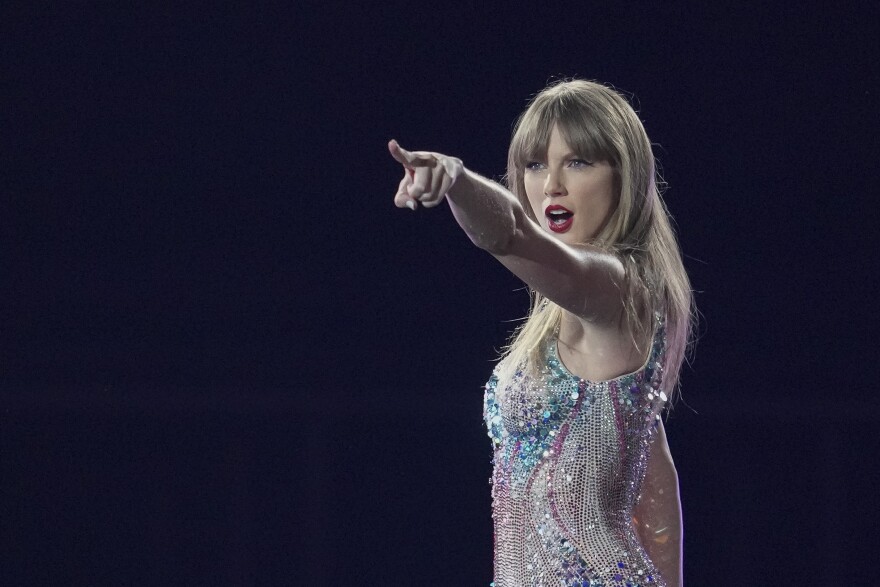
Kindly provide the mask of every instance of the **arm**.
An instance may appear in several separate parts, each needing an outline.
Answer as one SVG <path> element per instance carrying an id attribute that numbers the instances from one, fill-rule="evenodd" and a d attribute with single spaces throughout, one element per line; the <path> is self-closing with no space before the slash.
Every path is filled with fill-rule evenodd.
<path id="1" fill-rule="evenodd" d="M 682 529 L 681 508 L 677 473 L 668 447 L 664 428 L 661 420 L 657 433 L 652 441 L 645 479 L 642 487 L 641 498 L 634 511 L 634 523 L 641 542 L 669 587 L 679 587 L 683 584 L 682 573 Z"/>
<path id="2" fill-rule="evenodd" d="M 523 281 L 564 308 L 581 317 L 590 319 L 615 317 L 620 309 L 620 298 L 624 272 L 622 263 L 613 255 L 590 245 L 568 245 L 552 237 L 527 215 L 519 201 L 504 187 L 464 168 L 460 160 L 434 153 L 417 152 L 409 153 L 392 140 L 388 147 L 392 154 L 407 170 L 395 196 L 395 205 L 416 210 L 417 202 L 426 207 L 432 207 L 447 199 L 455 219 L 474 244 L 490 253 Z"/>

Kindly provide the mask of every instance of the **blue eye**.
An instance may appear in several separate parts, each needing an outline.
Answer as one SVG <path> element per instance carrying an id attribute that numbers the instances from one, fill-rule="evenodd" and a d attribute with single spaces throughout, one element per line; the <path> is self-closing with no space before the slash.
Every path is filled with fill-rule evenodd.
<path id="1" fill-rule="evenodd" d="M 544 168 L 544 166 L 542 163 L 534 161 L 530 161 L 525 164 L 525 169 L 528 170 L 532 171 L 536 171 L 540 170 Z"/>
<path id="2" fill-rule="evenodd" d="M 569 161 L 569 167 L 588 167 L 593 165 L 592 163 L 583 159 L 573 159 Z"/>

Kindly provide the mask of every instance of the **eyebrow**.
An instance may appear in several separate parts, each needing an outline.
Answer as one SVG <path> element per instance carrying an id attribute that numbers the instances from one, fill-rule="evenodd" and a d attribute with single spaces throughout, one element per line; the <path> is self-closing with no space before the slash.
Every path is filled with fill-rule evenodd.
<path id="1" fill-rule="evenodd" d="M 535 158 L 546 158 L 548 154 L 548 149 L 546 148 L 533 151 L 525 151 L 524 154 L 526 158 L 534 159 Z M 562 155 L 562 158 L 577 157 L 581 157 L 581 155 L 578 155 L 575 151 L 569 150 Z"/>
<path id="2" fill-rule="evenodd" d="M 564 160 L 566 159 L 579 158 L 585 158 L 585 156 L 577 153 L 573 151 L 568 151 L 560 157 Z M 544 156 L 545 160 L 547 158 L 547 154 L 545 151 Z"/>

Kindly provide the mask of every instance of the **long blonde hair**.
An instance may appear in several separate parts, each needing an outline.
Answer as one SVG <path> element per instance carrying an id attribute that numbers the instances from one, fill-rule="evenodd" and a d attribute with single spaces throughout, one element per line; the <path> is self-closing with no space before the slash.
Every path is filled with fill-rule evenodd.
<path id="1" fill-rule="evenodd" d="M 666 342 L 665 388 L 671 396 L 678 386 L 679 372 L 691 339 L 696 313 L 690 282 L 683 266 L 679 246 L 658 186 L 660 182 L 650 142 L 639 118 L 626 99 L 616 91 L 598 83 L 582 80 L 567 80 L 552 84 L 535 97 L 516 123 L 508 154 L 507 185 L 532 219 L 536 220 L 525 191 L 524 170 L 526 163 L 545 155 L 551 131 L 556 125 L 569 146 L 581 156 L 594 161 L 607 161 L 614 170 L 618 202 L 615 210 L 601 232 L 590 243 L 614 253 L 624 265 L 625 279 L 622 293 L 623 319 L 638 348 L 645 352 L 638 342 L 650 340 L 656 311 L 665 318 Z M 501 356 L 499 377 L 509 376 L 522 367 L 539 365 L 542 344 L 559 326 L 563 309 L 536 291 L 530 290 L 532 301 L 529 317 L 515 332 Z"/>

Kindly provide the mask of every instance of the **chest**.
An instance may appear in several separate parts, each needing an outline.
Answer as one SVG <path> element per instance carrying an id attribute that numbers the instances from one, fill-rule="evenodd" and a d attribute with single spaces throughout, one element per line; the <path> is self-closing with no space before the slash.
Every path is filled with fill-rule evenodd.
<path id="1" fill-rule="evenodd" d="M 627 374 L 631 374 L 641 369 L 645 364 L 648 358 L 650 344 L 644 341 L 638 342 L 632 335 L 619 331 L 602 331 L 569 328 L 565 329 L 564 324 L 558 337 L 548 343 L 553 346 L 553 350 L 565 370 L 577 377 L 596 382 L 609 381 Z"/>

